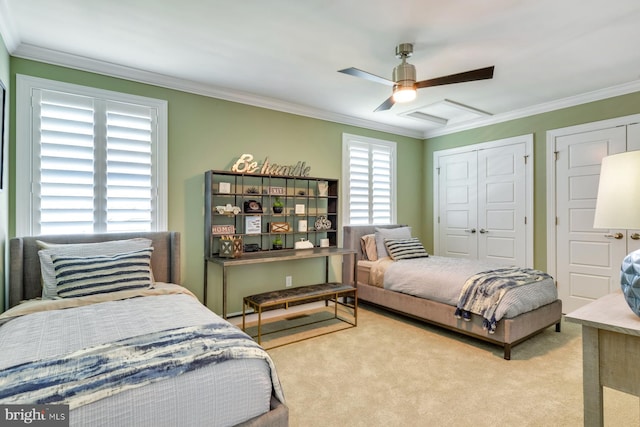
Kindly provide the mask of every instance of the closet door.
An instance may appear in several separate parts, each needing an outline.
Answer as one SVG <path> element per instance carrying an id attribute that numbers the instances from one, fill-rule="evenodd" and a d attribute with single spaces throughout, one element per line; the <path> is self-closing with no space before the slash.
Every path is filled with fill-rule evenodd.
<path id="1" fill-rule="evenodd" d="M 477 237 L 477 155 L 476 151 L 448 155 L 440 157 L 438 166 L 439 170 L 439 185 L 438 190 L 440 203 L 438 212 L 439 222 L 439 250 L 438 255 L 473 259 L 478 258 Z"/>
<path id="2" fill-rule="evenodd" d="M 439 238 L 437 255 L 481 260 L 493 263 L 527 266 L 526 201 L 526 144 L 522 142 L 477 149 L 440 156 L 438 163 Z"/>
<path id="3" fill-rule="evenodd" d="M 619 275 L 621 262 L 627 252 L 627 242 L 626 230 L 593 229 L 593 224 L 601 161 L 603 157 L 626 151 L 626 126 L 609 128 L 557 137 L 555 141 L 556 195 L 556 276 L 559 296 L 563 303 L 563 312 L 568 313 L 619 288 Z M 622 237 L 615 235 L 622 231 Z"/>
<path id="4" fill-rule="evenodd" d="M 501 147 L 478 150 L 478 258 L 482 260 L 497 263 L 522 266 L 526 266 L 526 247 L 523 243 L 526 239 L 526 148 L 524 142 Z"/>

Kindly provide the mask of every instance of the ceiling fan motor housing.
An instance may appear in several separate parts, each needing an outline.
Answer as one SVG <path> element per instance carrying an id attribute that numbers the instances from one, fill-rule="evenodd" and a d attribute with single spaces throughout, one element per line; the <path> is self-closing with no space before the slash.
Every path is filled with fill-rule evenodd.
<path id="1" fill-rule="evenodd" d="M 403 61 L 393 69 L 392 79 L 395 84 L 395 88 L 403 89 L 404 88 L 410 88 L 415 89 L 416 75 L 415 66 L 406 62 L 406 59 L 412 56 L 413 52 L 413 44 L 409 43 L 402 43 L 396 46 L 396 57 L 400 58 Z"/>
<path id="2" fill-rule="evenodd" d="M 407 63 L 403 60 L 404 61 L 393 69 L 393 80 L 398 87 L 409 87 L 413 88 L 415 84 L 416 80 L 416 71 L 414 65 Z"/>

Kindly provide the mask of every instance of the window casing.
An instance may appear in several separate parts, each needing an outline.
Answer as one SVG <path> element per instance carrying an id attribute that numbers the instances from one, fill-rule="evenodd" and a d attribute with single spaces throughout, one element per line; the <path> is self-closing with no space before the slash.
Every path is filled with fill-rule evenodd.
<path id="1" fill-rule="evenodd" d="M 348 134 L 343 134 L 343 167 L 342 176 L 343 212 L 342 216 L 344 224 L 358 225 L 363 224 L 392 224 L 396 222 L 396 142 L 387 141 Z"/>
<path id="2" fill-rule="evenodd" d="M 25 76 L 17 75 L 16 212 L 16 235 L 141 231 L 156 231 L 166 229 L 167 125 L 167 102 L 159 100 Z"/>

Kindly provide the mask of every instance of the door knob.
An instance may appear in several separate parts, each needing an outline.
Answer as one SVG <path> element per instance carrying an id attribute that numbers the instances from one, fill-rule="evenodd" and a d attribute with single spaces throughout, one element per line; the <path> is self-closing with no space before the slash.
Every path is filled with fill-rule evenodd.
<path id="1" fill-rule="evenodd" d="M 478 231 L 483 234 L 486 233 L 490 232 L 488 231 L 490 230 L 484 230 L 486 229 L 482 228 Z"/>
<path id="2" fill-rule="evenodd" d="M 470 233 L 476 233 L 476 229 L 474 228 L 470 228 L 472 229 L 466 229 L 463 231 Z"/>
<path id="3" fill-rule="evenodd" d="M 618 232 L 614 234 L 605 234 L 604 237 L 610 238 L 621 239 L 623 238 L 623 234 L 619 232 Z M 638 237 L 640 237 L 639 235 Z"/>
<path id="4" fill-rule="evenodd" d="M 640 234 L 636 233 L 634 233 L 629 237 L 634 240 L 639 240 L 640 238 Z"/>

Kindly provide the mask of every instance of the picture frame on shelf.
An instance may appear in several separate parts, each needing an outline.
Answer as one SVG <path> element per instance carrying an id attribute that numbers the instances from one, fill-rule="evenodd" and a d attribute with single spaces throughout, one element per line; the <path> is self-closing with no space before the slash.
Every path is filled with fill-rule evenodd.
<path id="1" fill-rule="evenodd" d="M 291 229 L 289 223 L 285 222 L 271 222 L 270 225 L 270 232 L 273 233 L 285 233 L 291 231 Z"/>
<path id="2" fill-rule="evenodd" d="M 295 214 L 298 215 L 304 215 L 305 213 L 305 205 L 303 204 L 296 204 L 295 207 Z"/>
<path id="3" fill-rule="evenodd" d="M 261 234 L 262 232 L 261 216 L 257 215 L 251 215 L 245 217 L 245 234 Z"/>
<path id="4" fill-rule="evenodd" d="M 228 182 L 220 182 L 219 185 L 218 192 L 221 194 L 227 194 L 231 193 L 231 184 Z"/>

